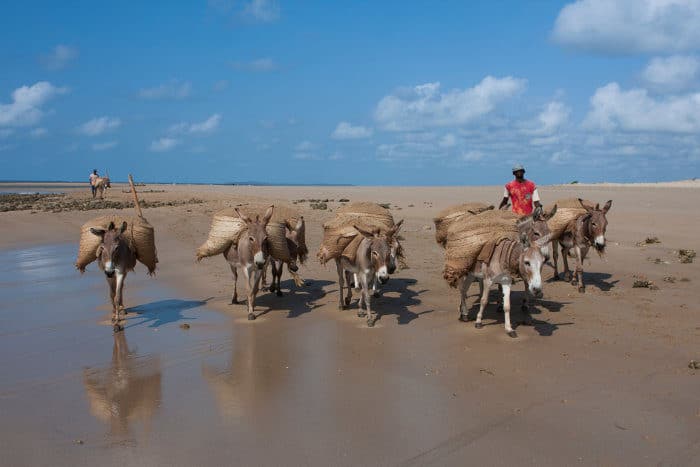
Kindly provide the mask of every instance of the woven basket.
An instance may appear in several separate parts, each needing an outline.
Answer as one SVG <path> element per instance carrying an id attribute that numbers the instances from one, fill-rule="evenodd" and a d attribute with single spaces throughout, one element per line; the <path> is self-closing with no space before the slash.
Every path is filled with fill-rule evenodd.
<path id="1" fill-rule="evenodd" d="M 554 216 L 546 222 L 550 230 L 552 240 L 557 240 L 562 234 L 569 223 L 587 212 L 585 208 L 581 204 L 577 198 L 567 198 L 569 199 L 556 200 L 557 210 Z M 587 205 L 592 207 L 596 204 L 586 200 L 582 201 Z M 553 206 L 547 206 L 546 210 L 547 212 L 551 210 Z"/>
<path id="2" fill-rule="evenodd" d="M 356 225 L 369 231 L 376 229 L 385 232 L 394 227 L 394 220 L 388 209 L 382 207 L 375 203 L 361 202 L 347 205 L 337 209 L 335 217 L 324 224 L 324 237 L 317 256 L 322 265 L 329 260 L 340 257 L 359 233 L 354 227 Z"/>
<path id="3" fill-rule="evenodd" d="M 143 217 L 136 217 L 113 215 L 99 217 L 86 222 L 81 228 L 81 232 L 77 259 L 75 265 L 83 273 L 88 264 L 96 260 L 96 252 L 102 240 L 90 231 L 91 228 L 106 229 L 112 221 L 117 228 L 127 221 L 127 229 L 123 235 L 129 245 L 135 252 L 138 261 L 148 268 L 149 274 L 154 274 L 158 261 L 155 240 L 154 229 Z"/>
<path id="4" fill-rule="evenodd" d="M 453 288 L 458 279 L 468 273 L 473 266 L 483 246 L 490 241 L 497 242 L 505 238 L 518 239 L 516 222 L 518 217 L 505 212 L 493 211 L 487 211 L 474 216 L 463 217 L 453 222 L 448 229 L 446 243 L 444 277 Z"/>
<path id="5" fill-rule="evenodd" d="M 441 211 L 438 214 L 433 220 L 436 228 L 435 237 L 438 244 L 444 247 L 447 237 L 447 232 L 450 225 L 455 221 L 465 216 L 478 214 L 485 211 L 494 209 L 494 205 L 487 205 L 486 203 L 474 202 L 452 206 Z"/>

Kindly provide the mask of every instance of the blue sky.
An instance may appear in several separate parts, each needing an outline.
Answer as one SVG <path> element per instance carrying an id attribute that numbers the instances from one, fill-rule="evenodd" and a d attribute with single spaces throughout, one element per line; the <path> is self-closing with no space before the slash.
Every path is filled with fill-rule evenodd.
<path id="1" fill-rule="evenodd" d="M 24 2 L 0 7 L 0 180 L 84 180 L 92 167 L 122 181 L 128 172 L 145 181 L 219 183 L 241 181 L 391 185 L 444 185 L 505 183 L 514 162 L 522 162 L 535 182 L 674 180 L 699 176 L 700 156 L 700 0 L 682 0 L 438 2 L 348 2 L 264 0 L 205 0 L 198 2 Z"/>

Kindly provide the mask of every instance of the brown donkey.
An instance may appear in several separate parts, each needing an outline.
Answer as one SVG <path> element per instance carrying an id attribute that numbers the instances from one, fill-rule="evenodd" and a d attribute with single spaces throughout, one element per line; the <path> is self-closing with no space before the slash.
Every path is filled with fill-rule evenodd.
<path id="1" fill-rule="evenodd" d="M 94 184 L 95 189 L 93 193 L 93 198 L 95 198 L 99 192 L 100 199 L 104 199 L 104 193 L 107 188 L 111 188 L 111 183 L 109 177 L 98 177 L 95 181 L 95 186 Z"/>
<path id="2" fill-rule="evenodd" d="M 608 200 L 601 210 L 599 203 L 594 207 L 585 204 L 579 197 L 579 201 L 586 211 L 570 222 L 558 240 L 563 258 L 565 280 L 571 281 L 572 285 L 578 285 L 578 292 L 585 293 L 585 285 L 583 281 L 583 262 L 591 246 L 594 246 L 599 255 L 603 256 L 606 244 L 605 235 L 608 222 L 606 216 L 612 204 L 612 200 Z M 553 241 L 554 280 L 559 280 L 558 261 L 558 255 L 556 241 Z M 575 277 L 569 269 L 568 258 L 572 249 L 576 259 Z"/>
<path id="3" fill-rule="evenodd" d="M 124 328 L 120 325 L 120 312 L 124 311 L 123 300 L 123 292 L 124 282 L 128 272 L 134 269 L 136 262 L 136 253 L 122 234 L 126 231 L 127 223 L 123 222 L 120 229 L 116 229 L 114 223 L 110 222 L 107 230 L 103 229 L 91 228 L 90 232 L 102 239 L 97 251 L 98 266 L 104 271 L 109 287 L 113 309 L 112 324 L 116 333 Z"/>
<path id="4" fill-rule="evenodd" d="M 308 255 L 308 251 L 302 251 L 298 240 L 299 236 L 305 234 L 305 220 L 302 215 L 294 226 L 285 221 L 287 245 L 291 255 L 292 261 L 288 263 L 288 269 L 295 274 L 298 270 L 298 264 L 306 261 Z M 284 262 L 271 257 L 272 282 L 269 288 L 270 293 L 276 291 L 276 295 L 280 297 L 284 295 L 281 290 L 281 278 L 283 271 Z M 262 280 L 263 286 L 266 282 L 266 268 L 263 272 L 263 278 Z"/>
<path id="5" fill-rule="evenodd" d="M 254 303 L 260 284 L 260 280 L 269 258 L 269 252 L 268 235 L 266 229 L 268 223 L 273 213 L 274 206 L 269 206 L 262 219 L 258 216 L 253 220 L 236 208 L 237 215 L 247 224 L 247 230 L 241 234 L 237 243 L 229 247 L 223 254 L 229 263 L 234 277 L 234 290 L 231 303 L 234 304 L 238 302 L 237 286 L 238 270 L 240 268 L 246 280 L 247 290 L 247 297 L 248 319 L 253 320 L 257 318 L 254 312 Z"/>

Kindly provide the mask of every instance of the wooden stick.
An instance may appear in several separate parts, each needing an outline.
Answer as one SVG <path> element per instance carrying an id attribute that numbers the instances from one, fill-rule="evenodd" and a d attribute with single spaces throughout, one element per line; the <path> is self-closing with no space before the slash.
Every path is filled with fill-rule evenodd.
<path id="1" fill-rule="evenodd" d="M 142 213 L 137 194 L 133 180 L 133 178 L 131 174 L 129 174 L 128 177 L 132 193 L 134 198 L 135 206 L 138 216 L 142 218 Z"/>

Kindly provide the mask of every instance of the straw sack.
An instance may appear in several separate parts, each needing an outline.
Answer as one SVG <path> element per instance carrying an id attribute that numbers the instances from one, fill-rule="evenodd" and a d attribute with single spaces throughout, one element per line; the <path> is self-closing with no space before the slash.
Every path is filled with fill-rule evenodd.
<path id="1" fill-rule="evenodd" d="M 451 286 L 455 287 L 458 279 L 467 274 L 474 264 L 483 247 L 489 242 L 498 242 L 506 238 L 518 239 L 517 224 L 518 216 L 506 212 L 492 211 L 487 211 L 474 216 L 463 217 L 453 222 L 448 229 L 446 244 L 445 265 L 443 276 Z"/>
<path id="2" fill-rule="evenodd" d="M 338 209 L 334 218 L 324 223 L 324 237 L 317 256 L 322 265 L 329 260 L 340 257 L 356 237 L 361 234 L 353 227 L 357 225 L 369 231 L 376 229 L 385 232 L 394 227 L 394 220 L 388 209 L 382 207 L 375 203 L 363 202 L 349 204 Z M 348 249 L 348 254 L 353 255 Z"/>
<path id="3" fill-rule="evenodd" d="M 85 223 L 81 228 L 78 256 L 75 265 L 83 273 L 88 264 L 96 260 L 96 255 L 101 239 L 90 231 L 91 228 L 106 229 L 112 221 L 116 228 L 120 228 L 123 222 L 127 221 L 127 229 L 123 235 L 131 249 L 135 251 L 137 260 L 147 267 L 149 274 L 154 274 L 158 262 L 154 231 L 153 227 L 143 217 L 133 216 L 109 215 L 95 218 Z"/>
<path id="4" fill-rule="evenodd" d="M 449 207 L 439 212 L 437 216 L 433 220 L 436 228 L 435 237 L 438 244 L 444 247 L 447 237 L 447 231 L 450 225 L 456 220 L 465 216 L 478 214 L 485 211 L 494 209 L 494 206 L 479 202 L 471 202 Z"/>
<path id="5" fill-rule="evenodd" d="M 568 225 L 579 216 L 587 212 L 577 198 L 566 198 L 568 199 L 557 200 L 555 204 L 557 205 L 557 211 L 553 217 L 546 221 L 551 232 L 552 241 L 558 239 L 563 233 Z M 582 201 L 587 205 L 592 207 L 596 204 L 586 200 Z M 547 206 L 546 211 L 550 211 L 552 209 L 553 205 L 551 206 Z"/>

